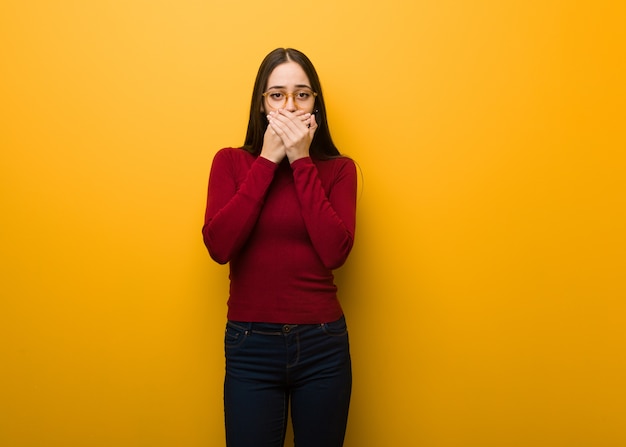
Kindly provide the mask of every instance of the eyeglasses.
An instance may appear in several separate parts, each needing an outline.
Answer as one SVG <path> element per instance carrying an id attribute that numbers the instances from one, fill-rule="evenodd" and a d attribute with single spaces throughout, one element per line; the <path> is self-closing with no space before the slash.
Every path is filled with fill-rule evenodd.
<path id="1" fill-rule="evenodd" d="M 301 89 L 297 90 L 292 93 L 289 93 L 283 90 L 275 89 L 271 89 L 262 94 L 265 98 L 270 106 L 276 108 L 281 108 L 285 106 L 289 97 L 292 97 L 297 108 L 305 107 L 314 101 L 317 93 L 309 89 Z"/>

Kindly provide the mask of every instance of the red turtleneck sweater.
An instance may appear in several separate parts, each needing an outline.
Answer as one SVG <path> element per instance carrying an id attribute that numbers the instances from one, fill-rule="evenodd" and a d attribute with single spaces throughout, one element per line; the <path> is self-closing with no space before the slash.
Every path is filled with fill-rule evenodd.
<path id="1" fill-rule="evenodd" d="M 332 270 L 341 266 L 345 262 L 353 244 L 355 225 L 356 187 L 356 171 L 354 162 L 349 158 L 341 157 L 320 161 L 307 157 L 295 161 L 290 165 L 286 159 L 280 165 L 253 155 L 242 149 L 224 148 L 215 155 L 210 176 L 205 221 L 202 231 L 205 243 L 212 258 L 219 263 L 230 263 L 230 291 L 228 315 L 229 320 L 276 323 L 309 324 L 335 321 L 343 315 L 338 300 Z"/>

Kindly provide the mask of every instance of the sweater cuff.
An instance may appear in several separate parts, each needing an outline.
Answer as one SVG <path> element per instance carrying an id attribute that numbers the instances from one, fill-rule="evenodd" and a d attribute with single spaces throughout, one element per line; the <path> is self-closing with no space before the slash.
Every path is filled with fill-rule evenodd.
<path id="1" fill-rule="evenodd" d="M 255 163 L 257 163 L 264 167 L 264 168 L 268 168 L 272 170 L 272 172 L 274 171 L 278 168 L 278 164 L 273 162 L 270 160 L 266 158 L 259 156 L 255 159 Z"/>
<path id="2" fill-rule="evenodd" d="M 299 168 L 300 167 L 304 167 L 314 165 L 312 158 L 309 156 L 298 159 L 291 163 L 291 166 L 294 170 Z"/>

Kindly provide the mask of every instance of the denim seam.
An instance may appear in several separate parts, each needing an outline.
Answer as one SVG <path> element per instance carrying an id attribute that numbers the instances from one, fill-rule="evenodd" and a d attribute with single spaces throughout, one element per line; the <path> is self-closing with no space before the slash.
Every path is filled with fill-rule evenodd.
<path id="1" fill-rule="evenodd" d="M 296 352 L 295 357 L 293 362 L 289 362 L 286 364 L 286 368 L 288 369 L 296 367 L 298 365 L 300 358 L 300 339 L 299 334 L 292 334 L 294 335 Z"/>

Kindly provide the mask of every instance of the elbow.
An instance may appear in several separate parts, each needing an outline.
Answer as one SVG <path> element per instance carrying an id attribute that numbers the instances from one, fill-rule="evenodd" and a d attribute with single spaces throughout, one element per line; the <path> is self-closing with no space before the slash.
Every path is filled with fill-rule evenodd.
<path id="1" fill-rule="evenodd" d="M 212 259 L 216 262 L 221 265 L 227 264 L 229 261 L 229 259 L 227 258 L 214 253 L 209 250 L 209 253 Z"/>
<path id="2" fill-rule="evenodd" d="M 211 258 L 212 259 L 219 264 L 223 265 L 229 262 L 231 257 L 230 253 L 220 247 L 209 234 L 208 227 L 209 226 L 205 226 L 202 231 L 203 235 L 203 240 L 205 245 Z"/>
<path id="3" fill-rule="evenodd" d="M 213 260 L 219 264 L 223 265 L 228 263 L 231 258 L 230 254 L 218 249 L 209 243 L 205 242 L 207 248 L 210 256 Z"/>
<path id="4" fill-rule="evenodd" d="M 338 249 L 332 253 L 330 253 L 322 260 L 325 267 L 330 270 L 334 270 L 339 268 L 344 265 L 351 251 L 353 244 L 352 238 L 348 238 L 344 243 L 340 245 Z"/>
<path id="5" fill-rule="evenodd" d="M 209 254 L 211 258 L 212 259 L 219 264 L 223 265 L 228 263 L 230 261 L 230 257 L 229 254 L 222 252 L 214 247 L 209 243 L 204 242 L 208 250 Z"/>
<path id="6" fill-rule="evenodd" d="M 345 262 L 347 258 L 343 258 L 343 259 L 334 260 L 333 262 L 326 262 L 324 263 L 325 267 L 329 270 L 335 270 L 341 267 Z"/>

